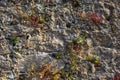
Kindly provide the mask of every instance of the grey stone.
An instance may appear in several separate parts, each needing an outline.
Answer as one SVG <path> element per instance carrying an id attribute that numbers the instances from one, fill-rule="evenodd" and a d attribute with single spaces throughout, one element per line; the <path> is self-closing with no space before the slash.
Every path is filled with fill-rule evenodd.
<path id="1" fill-rule="evenodd" d="M 21 70 L 26 71 L 32 63 L 37 67 L 46 63 L 52 63 L 54 68 L 59 70 L 64 68 L 64 64 L 61 60 L 57 60 L 47 55 L 42 55 L 45 52 L 49 54 L 53 53 L 57 51 L 65 52 L 67 48 L 67 45 L 73 41 L 76 38 L 82 34 L 83 35 L 88 35 L 85 40 L 83 46 L 82 44 L 83 55 L 80 56 L 84 59 L 82 59 L 78 62 L 84 67 L 81 68 L 81 72 L 82 73 L 78 74 L 76 70 L 76 74 L 72 76 L 77 80 L 85 80 L 92 79 L 108 80 L 112 79 L 110 78 L 116 71 L 119 72 L 120 70 L 120 62 L 119 58 L 120 58 L 119 52 L 120 46 L 120 40 L 119 42 L 120 36 L 119 37 L 120 32 L 119 15 L 120 10 L 119 5 L 120 0 L 78 0 L 74 0 L 74 3 L 73 2 L 73 0 L 49 0 L 46 2 L 47 0 L 0 0 L 0 74 L 2 70 L 3 71 L 8 71 L 13 68 L 14 74 L 15 72 L 16 74 L 15 69 L 19 67 L 20 69 Z M 99 56 L 102 66 L 102 67 L 97 68 L 93 67 L 92 62 L 88 67 L 89 61 L 85 61 L 84 56 L 88 53 L 93 54 L 97 56 Z M 48 20 L 41 24 L 43 26 L 37 30 L 35 25 L 40 24 L 40 23 L 35 20 L 32 21 L 37 23 L 34 25 L 30 25 L 31 15 L 36 15 L 39 19 L 39 15 L 42 15 L 45 19 L 46 15 L 48 16 Z M 91 13 L 94 13 L 99 14 L 99 17 L 104 20 L 101 22 L 96 23 L 91 21 L 88 15 Z M 19 40 L 14 47 L 13 44 L 12 46 L 10 38 L 17 36 Z M 25 40 L 26 38 L 26 34 L 30 34 L 31 38 L 30 37 L 28 38 L 30 43 L 30 48 L 26 48 Z M 84 11 L 86 14 L 87 18 L 85 20 L 81 19 L 78 15 L 78 13 Z M 28 20 L 24 20 L 23 15 L 23 14 L 28 14 L 29 18 Z M 79 5 L 78 7 L 74 7 L 75 1 L 77 1 Z M 65 62 L 69 62 L 68 57 L 63 57 L 65 58 Z M 16 53 L 12 57 L 11 53 L 15 51 Z M 22 14 L 19 13 L 19 9 L 23 11 L 21 12 Z M 70 26 L 66 24 L 70 22 Z M 91 69 L 92 73 L 88 70 Z M 77 75 L 78 75 L 79 78 L 77 79 Z M 34 14 L 32 14 L 33 12 L 34 10 Z M 41 55 L 37 55 L 37 54 L 41 54 Z M 18 10 L 17 7 L 19 8 Z M 59 67 L 56 66 L 58 65 Z"/>
<path id="2" fill-rule="evenodd" d="M 20 64 L 19 63 L 20 67 L 23 67 L 25 71 L 29 68 L 31 64 L 34 64 L 36 68 L 38 68 L 43 65 L 46 64 L 52 64 L 53 65 L 53 69 L 62 70 L 60 69 L 64 68 L 64 63 L 60 61 L 58 61 L 47 55 L 47 53 L 39 53 L 41 54 L 37 54 L 32 56 L 28 56 L 27 58 L 23 59 L 21 59 Z M 57 65 L 57 66 L 56 67 L 56 65 Z"/>

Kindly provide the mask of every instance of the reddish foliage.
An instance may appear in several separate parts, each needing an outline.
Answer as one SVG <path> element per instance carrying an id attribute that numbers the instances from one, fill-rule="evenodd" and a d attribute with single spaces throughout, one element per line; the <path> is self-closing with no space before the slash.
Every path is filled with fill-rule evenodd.
<path id="1" fill-rule="evenodd" d="M 102 19 L 95 13 L 91 13 L 93 14 L 89 14 L 88 17 L 94 22 L 101 22 Z"/>
<path id="2" fill-rule="evenodd" d="M 35 25 L 36 23 L 36 19 L 37 21 L 38 17 L 34 15 L 31 16 L 29 21 L 31 25 Z"/>
<path id="3" fill-rule="evenodd" d="M 41 28 L 43 26 L 41 24 L 37 24 L 36 28 Z"/>
<path id="4" fill-rule="evenodd" d="M 31 25 L 35 25 L 35 21 L 33 20 L 31 20 L 29 21 Z"/>
<path id="5" fill-rule="evenodd" d="M 32 18 L 30 19 L 34 20 L 38 17 L 34 15 L 30 17 Z"/>
<path id="6" fill-rule="evenodd" d="M 116 73 L 113 79 L 111 80 L 120 80 L 120 73 Z"/>

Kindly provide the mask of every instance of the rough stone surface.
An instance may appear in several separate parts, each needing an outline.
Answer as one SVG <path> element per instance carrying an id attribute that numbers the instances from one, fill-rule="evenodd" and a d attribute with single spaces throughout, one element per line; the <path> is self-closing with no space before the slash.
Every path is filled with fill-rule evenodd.
<path id="1" fill-rule="evenodd" d="M 61 70 L 62 69 L 68 65 L 69 61 L 68 57 L 64 56 L 63 60 L 56 59 L 48 55 L 53 54 L 53 53 L 57 54 L 60 52 L 65 52 L 68 48 L 68 44 L 78 37 L 82 35 L 87 35 L 87 38 L 83 41 L 83 45 L 81 49 L 78 53 L 79 59 L 80 57 L 79 66 L 80 66 L 76 72 L 76 75 L 74 75 L 74 80 L 111 80 L 117 72 L 120 73 L 120 0 L 0 0 L 0 76 L 0 80 L 5 80 L 1 76 L 5 73 L 7 74 L 7 78 L 6 80 L 16 80 L 17 73 L 16 69 L 21 69 L 22 68 L 25 72 L 31 64 L 35 64 L 36 66 L 54 62 L 53 64 L 53 68 Z M 86 61 L 82 55 L 95 55 L 99 57 L 100 59 L 101 65 L 100 67 L 96 67 L 94 66 L 96 65 L 91 62 Z M 95 20 L 90 15 L 97 16 Z M 69 71 L 68 67 L 65 71 Z M 55 66 L 58 65 L 58 67 Z M 81 70 L 81 72 L 78 71 Z"/>

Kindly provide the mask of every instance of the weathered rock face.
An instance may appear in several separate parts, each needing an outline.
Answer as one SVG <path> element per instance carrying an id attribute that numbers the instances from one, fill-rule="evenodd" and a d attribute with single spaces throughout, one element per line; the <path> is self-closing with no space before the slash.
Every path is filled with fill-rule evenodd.
<path id="1" fill-rule="evenodd" d="M 60 59 L 56 59 L 53 57 L 51 57 L 47 54 L 58 53 L 65 53 L 70 50 L 77 52 L 77 55 L 79 58 L 78 62 L 81 67 L 78 67 L 75 71 L 73 76 L 75 80 L 87 79 L 98 79 L 102 80 L 106 79 L 109 80 L 113 77 L 116 72 L 120 72 L 120 59 L 119 61 L 120 55 L 120 18 L 120 0 L 0 0 L 0 76 L 8 71 L 12 75 L 9 75 L 13 80 L 18 74 L 17 68 L 27 72 L 27 70 L 33 63 L 37 69 L 41 65 L 48 63 L 52 63 L 54 69 L 60 70 L 64 68 L 65 71 L 69 71 L 70 67 L 70 60 L 68 55 L 64 54 L 64 57 L 62 57 L 63 63 Z M 97 68 L 94 60 L 90 61 L 91 62 L 85 60 L 86 55 L 89 56 L 94 55 L 99 57 L 102 65 Z M 77 43 L 73 43 L 72 49 L 67 45 L 71 43 L 78 38 L 80 41 L 80 45 Z M 68 74 L 67 74 L 61 77 L 67 76 L 68 79 Z M 79 69 L 82 70 L 80 73 Z M 72 74 L 70 72 L 69 76 Z M 58 67 L 55 66 L 58 65 Z M 61 56 L 56 56 L 59 57 Z M 96 58 L 95 59 L 97 62 Z"/>
<path id="2" fill-rule="evenodd" d="M 19 66 L 17 66 L 23 70 L 20 70 L 26 72 L 29 67 L 30 69 L 32 63 L 35 67 L 37 69 L 41 66 L 45 65 L 46 64 L 52 64 L 52 68 L 58 70 L 62 70 L 60 69 L 64 68 L 64 63 L 61 61 L 57 61 L 57 60 L 53 58 L 46 54 L 49 54 L 47 53 L 39 53 L 39 54 L 28 56 L 24 59 L 21 59 L 20 62 Z M 56 66 L 57 65 L 59 66 Z"/>

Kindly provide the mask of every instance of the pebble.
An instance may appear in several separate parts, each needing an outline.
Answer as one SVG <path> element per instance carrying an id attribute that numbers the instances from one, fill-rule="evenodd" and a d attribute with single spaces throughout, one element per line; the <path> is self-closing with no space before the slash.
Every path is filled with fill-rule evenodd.
<path id="1" fill-rule="evenodd" d="M 55 21 L 55 19 L 54 14 L 56 13 L 52 12 L 51 13 L 51 18 L 54 23 Z"/>
<path id="2" fill-rule="evenodd" d="M 17 58 L 21 58 L 19 59 L 23 58 L 21 54 L 17 52 L 15 52 L 16 59 Z"/>
<path id="3" fill-rule="evenodd" d="M 7 73 L 7 78 L 12 79 L 14 79 L 14 77 L 13 73 L 9 72 L 11 73 Z"/>
<path id="4" fill-rule="evenodd" d="M 94 64 L 91 64 L 91 69 L 92 73 L 95 73 L 96 71 Z"/>
<path id="5" fill-rule="evenodd" d="M 5 60 L 7 59 L 3 56 L 0 56 L 0 60 Z"/>
<path id="6" fill-rule="evenodd" d="M 86 41 L 88 46 L 91 47 L 92 47 L 93 43 L 91 39 L 89 38 L 87 38 Z"/>
<path id="7" fill-rule="evenodd" d="M 88 74 L 88 70 L 85 68 L 83 68 L 83 74 L 86 75 Z"/>
<path id="8" fill-rule="evenodd" d="M 110 10 L 108 8 L 104 8 L 104 12 L 105 16 L 109 17 L 110 15 Z"/>

